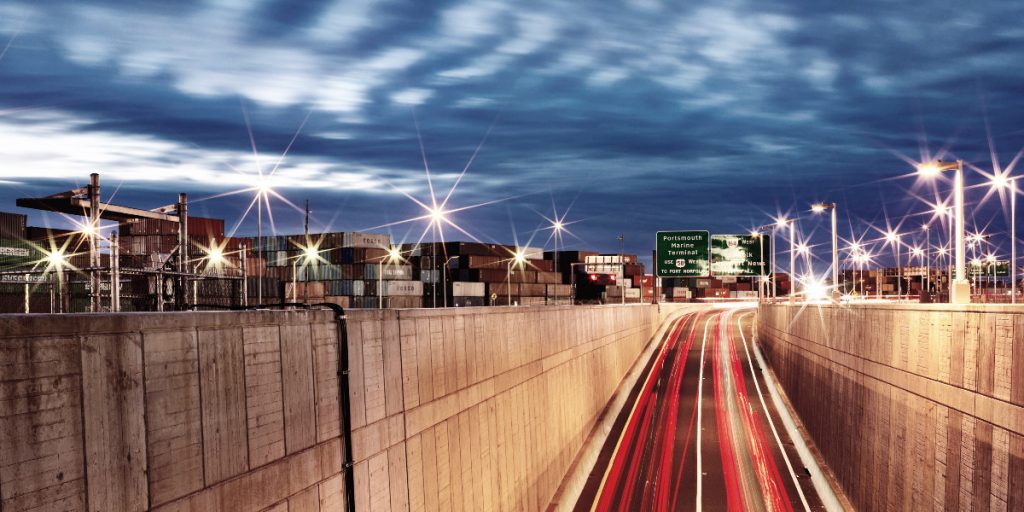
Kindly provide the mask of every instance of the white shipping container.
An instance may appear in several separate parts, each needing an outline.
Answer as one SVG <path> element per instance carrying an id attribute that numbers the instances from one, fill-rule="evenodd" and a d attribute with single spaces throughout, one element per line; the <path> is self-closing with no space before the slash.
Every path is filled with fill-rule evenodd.
<path id="1" fill-rule="evenodd" d="M 629 289 L 625 290 L 626 294 L 625 293 L 626 298 L 634 298 L 639 299 L 641 296 L 641 290 L 637 288 L 638 289 Z"/>
<path id="2" fill-rule="evenodd" d="M 524 247 L 523 251 L 525 258 L 529 260 L 544 260 L 544 249 L 535 247 Z"/>
<path id="3" fill-rule="evenodd" d="M 452 283 L 452 297 L 483 297 L 485 294 L 485 283 L 481 282 L 463 282 L 457 281 Z"/>
<path id="4" fill-rule="evenodd" d="M 674 288 L 666 289 L 669 293 L 669 297 L 680 298 L 690 298 L 690 288 Z"/>
<path id="5" fill-rule="evenodd" d="M 391 239 L 389 234 L 360 233 L 361 232 L 345 232 L 343 236 L 343 247 L 350 248 L 382 248 L 386 249 L 390 248 Z"/>
<path id="6" fill-rule="evenodd" d="M 384 296 L 419 296 L 423 295 L 423 282 L 419 281 L 384 281 Z"/>

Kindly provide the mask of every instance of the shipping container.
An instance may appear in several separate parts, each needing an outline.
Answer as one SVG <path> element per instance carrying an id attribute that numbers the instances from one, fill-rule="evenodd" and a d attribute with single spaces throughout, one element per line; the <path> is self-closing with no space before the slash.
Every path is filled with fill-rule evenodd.
<path id="1" fill-rule="evenodd" d="M 423 283 L 419 281 L 384 281 L 384 294 L 387 296 L 423 296 Z"/>
<path id="2" fill-rule="evenodd" d="M 424 300 L 422 296 L 390 296 L 386 298 L 386 307 L 399 309 L 422 308 Z"/>
<path id="3" fill-rule="evenodd" d="M 561 274 L 554 272 L 539 272 L 539 271 L 535 273 L 535 278 L 536 282 L 544 284 L 562 284 Z"/>
<path id="4" fill-rule="evenodd" d="M 390 265 L 386 264 L 382 266 L 378 264 L 368 264 L 364 266 L 363 279 L 378 279 L 378 272 L 383 271 L 383 280 L 412 280 L 413 273 L 411 265 Z"/>
<path id="5" fill-rule="evenodd" d="M 192 216 L 188 216 L 187 221 L 187 229 L 189 237 L 193 239 L 212 238 L 222 239 L 224 236 L 225 220 L 221 219 L 209 218 Z"/>
<path id="6" fill-rule="evenodd" d="M 24 240 L 26 237 L 26 224 L 27 216 L 22 214 L 12 213 L 0 212 L 0 239 Z"/>
<path id="7" fill-rule="evenodd" d="M 489 269 L 508 268 L 510 259 L 496 256 L 460 255 L 449 261 L 449 268 L 476 269 Z"/>
<path id="8" fill-rule="evenodd" d="M 342 263 L 363 264 L 376 264 L 388 257 L 388 250 L 379 248 L 342 248 L 340 252 Z"/>
<path id="9" fill-rule="evenodd" d="M 486 289 L 485 283 L 479 282 L 461 282 L 457 281 L 451 283 L 451 291 L 450 295 L 456 297 L 484 297 Z"/>
<path id="10" fill-rule="evenodd" d="M 22 240 L 12 239 L 0 239 L 0 270 L 10 270 L 22 267 L 30 267 L 43 258 L 43 254 L 36 245 L 27 242 Z"/>
<path id="11" fill-rule="evenodd" d="M 345 232 L 343 235 L 343 241 L 342 246 L 346 248 L 371 248 L 382 249 L 386 252 L 391 246 L 391 239 L 390 235 L 386 234 L 362 233 L 358 232 Z"/>
<path id="12" fill-rule="evenodd" d="M 333 296 L 329 295 L 324 298 L 324 302 L 333 304 L 337 304 L 343 308 L 350 308 L 350 297 L 346 296 Z"/>

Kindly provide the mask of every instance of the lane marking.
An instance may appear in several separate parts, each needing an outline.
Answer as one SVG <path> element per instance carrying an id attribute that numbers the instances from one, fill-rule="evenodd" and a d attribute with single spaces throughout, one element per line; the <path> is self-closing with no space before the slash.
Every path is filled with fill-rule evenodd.
<path id="1" fill-rule="evenodd" d="M 797 493 L 800 497 L 800 501 L 804 506 L 805 511 L 810 512 L 811 508 L 797 478 L 797 473 L 793 468 L 793 464 L 790 460 L 790 456 L 785 453 L 785 446 L 782 445 L 782 440 L 779 436 L 774 422 L 771 417 L 771 412 L 768 411 L 768 405 L 765 401 L 764 393 L 761 392 L 761 385 L 758 381 L 758 375 L 754 368 L 754 360 L 751 356 L 751 351 L 749 346 L 746 342 L 746 336 L 743 332 L 743 318 L 754 313 L 752 312 L 747 312 L 739 315 L 736 319 L 736 328 L 739 332 L 739 336 L 743 343 L 743 350 L 746 354 L 746 362 L 751 370 L 751 377 L 754 381 L 754 388 L 758 393 L 758 397 L 761 401 L 761 408 L 765 413 L 765 419 L 767 419 L 779 451 L 782 455 L 782 461 L 785 462 L 785 468 L 789 471 L 794 484 L 797 488 Z"/>
<path id="2" fill-rule="evenodd" d="M 802 463 L 811 473 L 812 483 L 827 512 L 840 512 L 844 511 L 834 490 L 825 478 L 822 469 L 806 444 L 787 408 L 779 396 L 778 387 L 769 371 L 763 370 L 768 368 L 757 343 L 756 329 L 751 340 L 754 353 L 759 365 L 763 369 L 762 375 L 765 380 L 768 392 L 788 434 L 793 442 Z"/>
<path id="3" fill-rule="evenodd" d="M 702 510 L 702 451 L 701 447 L 702 439 L 702 399 L 703 377 L 705 362 L 705 352 L 707 337 L 707 330 L 713 314 L 705 321 L 704 332 L 702 340 L 700 366 L 698 386 L 697 415 L 696 467 L 696 474 L 697 478 L 696 487 L 696 510 L 699 512 Z"/>

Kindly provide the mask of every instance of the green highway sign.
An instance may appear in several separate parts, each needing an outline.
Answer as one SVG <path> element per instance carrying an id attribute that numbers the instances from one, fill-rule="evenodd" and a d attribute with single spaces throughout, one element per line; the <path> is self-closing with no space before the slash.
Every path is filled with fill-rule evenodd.
<path id="1" fill-rule="evenodd" d="M 771 256 L 771 241 L 768 235 L 755 236 L 751 235 L 743 235 L 717 234 L 711 236 L 711 273 L 715 276 L 756 276 L 769 272 L 768 266 Z"/>
<path id="2" fill-rule="evenodd" d="M 655 268 L 656 276 L 664 278 L 685 277 L 709 277 L 709 231 L 661 231 L 656 233 L 656 255 Z"/>
<path id="3" fill-rule="evenodd" d="M 997 260 L 994 262 L 984 261 L 976 262 L 970 262 L 968 266 L 969 275 L 973 277 L 992 277 L 994 264 L 996 277 L 1009 277 L 1009 260 Z"/>

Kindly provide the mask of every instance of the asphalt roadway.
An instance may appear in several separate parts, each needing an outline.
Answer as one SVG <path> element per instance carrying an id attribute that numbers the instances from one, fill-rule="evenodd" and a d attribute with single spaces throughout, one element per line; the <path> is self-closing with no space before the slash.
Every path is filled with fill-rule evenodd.
<path id="1" fill-rule="evenodd" d="M 770 397 L 765 380 L 753 352 L 753 309 L 709 309 L 690 313 L 676 320 L 667 330 L 616 419 L 574 510 L 609 511 L 745 510 L 758 511 L 823 510 L 822 502 Z"/>

